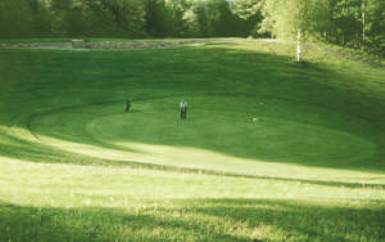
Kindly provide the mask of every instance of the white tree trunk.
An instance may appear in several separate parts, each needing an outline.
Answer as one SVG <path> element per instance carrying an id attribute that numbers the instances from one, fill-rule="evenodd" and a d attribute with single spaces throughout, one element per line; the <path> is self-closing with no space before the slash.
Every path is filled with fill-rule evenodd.
<path id="1" fill-rule="evenodd" d="M 361 11 L 362 27 L 362 41 L 365 42 L 366 36 L 365 32 L 366 18 L 366 2 L 364 1 L 362 1 Z"/>
<path id="2" fill-rule="evenodd" d="M 297 41 L 296 58 L 297 62 L 301 62 L 302 60 L 302 34 L 301 29 L 298 29 L 297 34 Z"/>

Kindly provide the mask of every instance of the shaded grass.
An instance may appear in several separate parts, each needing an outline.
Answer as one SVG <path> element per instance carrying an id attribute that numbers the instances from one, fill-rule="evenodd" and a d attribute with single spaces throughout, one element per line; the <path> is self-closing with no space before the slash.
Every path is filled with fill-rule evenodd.
<path id="1" fill-rule="evenodd" d="M 151 204 L 141 209 L 127 209 L 119 210 L 113 209 L 91 208 L 67 209 L 22 207 L 4 204 L 0 205 L 0 227 L 6 228 L 2 235 L 2 240 L 14 239 L 13 234 L 23 235 L 14 241 L 114 241 L 118 240 L 127 241 L 268 241 L 380 241 L 385 235 L 382 229 L 384 225 L 384 208 L 341 207 L 319 203 L 299 203 L 288 200 L 252 200 L 230 199 L 228 200 L 192 200 L 178 201 L 177 204 L 186 204 L 187 207 L 167 207 Z"/>

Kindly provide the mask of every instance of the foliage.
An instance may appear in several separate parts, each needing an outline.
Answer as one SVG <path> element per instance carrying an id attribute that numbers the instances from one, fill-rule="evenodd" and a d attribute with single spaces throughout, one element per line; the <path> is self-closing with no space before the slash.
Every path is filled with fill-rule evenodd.
<path id="1" fill-rule="evenodd" d="M 245 36 L 265 37 L 273 36 L 281 38 L 293 38 L 299 29 L 308 38 L 326 41 L 345 46 L 363 49 L 381 55 L 385 55 L 385 1 L 381 0 L 1 0 L 0 5 L 0 37 L 4 38 L 61 37 L 127 37 L 131 38 L 152 37 L 206 37 Z"/>
<path id="2" fill-rule="evenodd" d="M 346 46 L 357 47 L 361 47 L 370 51 L 385 55 L 385 2 L 381 0 L 265 0 L 263 7 L 264 17 L 261 30 L 273 33 L 273 35 L 286 38 L 295 36 L 296 30 L 300 29 L 311 38 L 323 39 L 331 42 Z"/>
<path id="3" fill-rule="evenodd" d="M 0 33 L 1 37 L 13 38 L 18 37 L 53 37 L 57 36 L 66 37 L 90 37 L 94 36 L 139 37 L 148 36 L 152 37 L 227 36 L 247 36 L 254 26 L 231 12 L 229 4 L 226 0 L 197 1 L 187 0 L 147 0 L 143 1 L 135 0 L 55 0 L 48 1 L 38 0 L 5 0 L 0 3 L 0 14 L 1 18 Z M 14 25 L 10 25 L 12 21 Z"/>

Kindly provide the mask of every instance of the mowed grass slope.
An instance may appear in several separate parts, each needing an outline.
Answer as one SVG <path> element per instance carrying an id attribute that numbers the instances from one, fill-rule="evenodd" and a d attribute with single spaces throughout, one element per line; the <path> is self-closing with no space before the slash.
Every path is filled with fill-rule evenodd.
<path id="1" fill-rule="evenodd" d="M 297 64 L 292 61 L 293 44 L 288 43 L 234 39 L 197 41 L 192 45 L 161 49 L 102 50 L 0 49 L 0 241 L 296 241 L 382 241 L 385 237 L 385 126 L 385 67 L 360 60 L 343 50 L 328 46 L 311 44 L 306 47 L 306 64 Z M 188 121 L 179 121 L 178 105 L 181 98 L 189 101 Z M 133 101 L 132 112 L 123 113 L 124 101 L 127 97 Z"/>

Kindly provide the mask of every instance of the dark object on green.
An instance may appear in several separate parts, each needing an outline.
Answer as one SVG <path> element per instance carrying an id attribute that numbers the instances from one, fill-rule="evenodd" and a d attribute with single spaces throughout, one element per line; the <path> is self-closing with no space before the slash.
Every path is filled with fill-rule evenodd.
<path id="1" fill-rule="evenodd" d="M 188 105 L 187 101 L 183 100 L 180 103 L 180 115 L 182 120 L 186 120 L 187 118 L 187 111 Z"/>
<path id="2" fill-rule="evenodd" d="M 129 112 L 131 107 L 131 101 L 128 99 L 126 99 L 125 102 L 125 106 L 124 110 L 125 112 Z"/>

